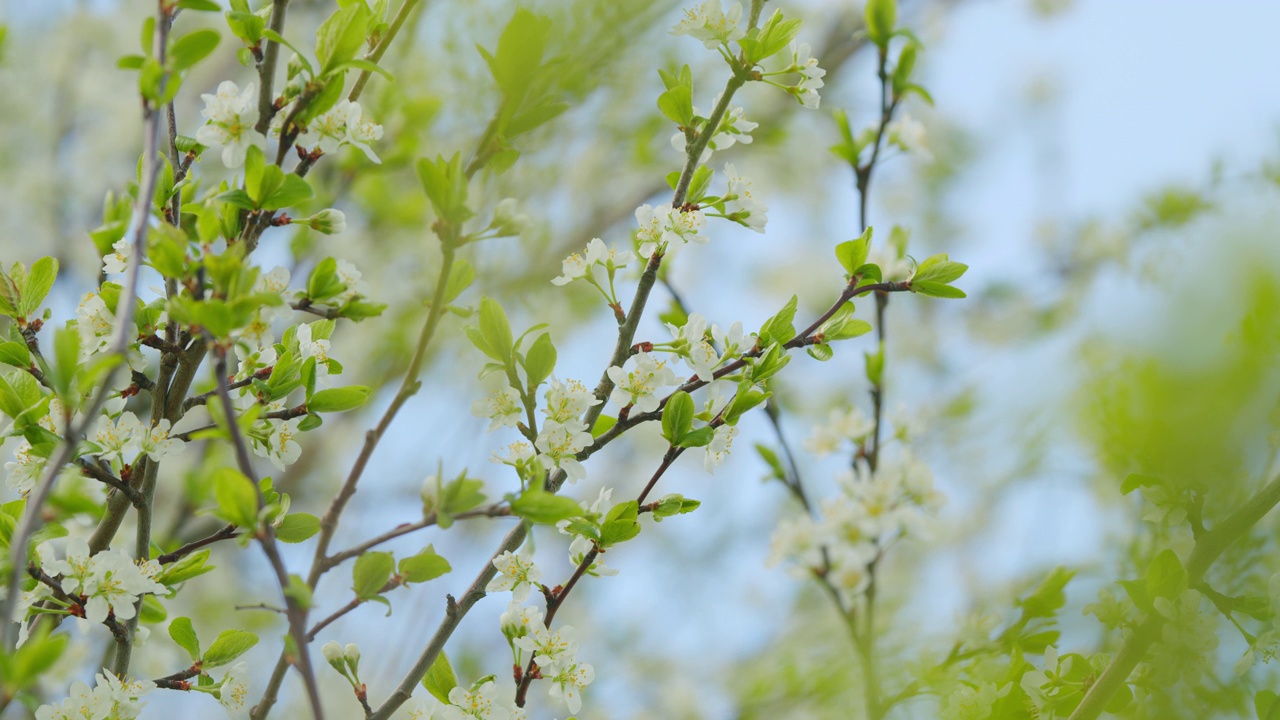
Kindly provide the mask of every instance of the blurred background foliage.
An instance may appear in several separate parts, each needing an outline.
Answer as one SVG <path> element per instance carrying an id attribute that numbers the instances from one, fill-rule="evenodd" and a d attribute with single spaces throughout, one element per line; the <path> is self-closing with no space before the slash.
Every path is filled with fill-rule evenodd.
<path id="1" fill-rule="evenodd" d="M 1218 95 L 1188 95 L 1199 78 L 1138 64 L 1109 86 L 1105 74 L 1160 46 L 1202 47 L 1190 62 L 1231 97 L 1267 95 L 1277 53 L 1248 35 L 1280 21 L 1275 9 L 1245 3 L 1218 10 L 1190 2 L 1119 11 L 1109 2 L 902 0 L 903 15 L 926 43 L 921 72 L 938 105 L 907 108 L 927 123 L 932 160 L 893 158 L 873 191 L 871 225 L 908 227 L 914 257 L 942 251 L 972 266 L 963 303 L 896 297 L 888 312 L 888 402 L 915 419 L 914 443 L 949 500 L 929 538 L 896 547 L 881 571 L 880 671 L 889 692 L 929 685 L 895 709 L 893 717 L 966 717 L 961 696 L 1000 674 L 1010 657 L 993 637 L 1019 614 L 1014 605 L 1062 564 L 1077 572 L 1056 612 L 1062 652 L 1114 652 L 1125 632 L 1099 626 L 1099 590 L 1122 596 L 1115 579 L 1140 577 L 1160 549 L 1190 550 L 1194 525 L 1212 526 L 1274 473 L 1280 261 L 1275 228 L 1280 179 L 1274 132 L 1280 96 L 1248 101 L 1248 113 L 1163 113 L 1176 104 L 1215 105 Z M 763 562 L 775 521 L 798 511 L 750 449 L 774 439 L 763 416 L 746 420 L 732 460 L 710 478 L 692 461 L 663 485 L 704 501 L 700 512 L 665 523 L 609 559 L 622 575 L 589 583 L 565 610 L 597 672 L 584 718 L 849 718 L 861 712 L 858 658 L 826 596 Z M 491 240 L 467 249 L 482 293 L 500 298 L 517 325 L 548 321 L 560 351 L 559 375 L 593 382 L 610 351 L 612 318 L 587 288 L 550 286 L 562 258 L 596 236 L 625 242 L 635 207 L 665 193 L 664 176 L 680 162 L 654 102 L 661 87 L 656 68 L 694 67 L 696 105 L 709 108 L 723 73 L 714 54 L 668 32 L 679 9 L 671 0 L 550 0 L 525 4 L 553 18 L 550 54 L 563 61 L 555 81 L 569 112 L 516 142 L 521 158 L 507 173 L 487 176 L 473 204 L 483 222 L 498 199 L 515 196 L 533 223 L 520 239 Z M 268 233 L 258 254 L 264 266 L 286 265 L 296 280 L 327 254 L 354 261 L 388 312 L 381 319 L 342 327 L 332 350 L 354 382 L 383 387 L 402 374 L 438 259 L 428 204 L 411 166 L 418 157 L 471 152 L 499 97 L 475 44 L 491 48 L 514 5 L 492 1 L 423 4 L 383 62 L 397 82 L 374 79 L 362 100 L 385 129 L 378 166 L 350 148 L 312 171 L 316 206 L 346 211 L 348 231 L 329 237 L 291 228 Z M 9 0 L 0 10 L 5 29 L 0 78 L 0 255 L 7 263 L 53 253 L 63 264 L 54 309 L 64 319 L 97 278 L 100 260 L 86 234 L 100 224 L 103 194 L 125 190 L 139 153 L 137 98 L 115 59 L 134 50 L 145 2 Z M 804 112 L 785 94 L 750 87 L 740 95 L 756 139 L 716 156 L 739 164 L 771 209 L 767 236 L 715 228 L 713 245 L 691 247 L 669 262 L 668 286 L 715 322 L 756 325 L 797 292 L 803 318 L 824 309 L 842 285 L 830 248 L 857 234 L 853 179 L 825 149 L 837 139 L 829 108 L 869 121 L 874 100 L 873 60 L 856 33 L 862 9 L 849 1 L 778 3 L 807 19 L 802 33 L 828 72 L 821 112 Z M 420 482 L 438 466 L 487 478 L 496 494 L 515 485 L 486 459 L 500 445 L 466 409 L 486 388 L 475 378 L 482 361 L 453 320 L 424 377 L 424 387 L 387 438 L 337 536 L 340 546 L 416 518 Z M 1254 717 L 1255 692 L 1276 685 L 1275 669 L 1261 663 L 1237 676 L 1247 640 L 1207 601 L 1196 620 L 1214 642 L 1158 645 L 1126 717 Z M 469 522 L 430 537 L 456 571 L 397 599 L 393 617 L 362 607 L 319 638 L 361 642 L 371 696 L 384 695 L 444 613 L 440 594 L 463 589 L 504 528 Z M 861 349 L 840 347 L 825 366 L 799 356 L 778 384 L 786 431 L 797 440 L 832 407 L 867 403 Z M 332 417 L 278 483 L 292 494 L 295 509 L 318 511 L 332 494 L 378 403 L 363 413 Z M 214 550 L 222 581 L 182 596 L 203 624 L 279 632 L 274 615 L 232 608 L 260 602 L 267 569 L 256 555 Z M 1277 599 L 1267 579 L 1280 568 L 1275 521 L 1267 519 L 1209 573 L 1214 592 Z M 506 675 L 506 646 L 497 630 L 499 600 L 483 602 L 449 647 L 461 676 Z M 203 472 L 225 459 L 210 450 L 160 481 L 177 501 L 159 511 L 168 538 L 201 537 L 216 523 L 199 513 Z M 579 497 L 591 499 L 600 483 L 633 489 L 647 476 L 659 441 L 643 431 L 593 460 Z M 223 50 L 189 78 L 175 110 L 183 133 L 199 126 L 199 93 L 252 75 Z M 309 38 L 332 3 L 292 0 L 286 37 Z M 139 658 L 140 673 L 169 674 L 182 660 L 157 636 Z M 800 458 L 816 497 L 832 492 L 837 459 Z M 98 654 L 105 639 L 88 632 L 64 667 Z M 667 338 L 655 317 L 669 296 L 659 294 L 639 338 Z M 322 608 L 345 599 L 343 582 L 330 578 L 317 595 Z M 1135 95 L 1132 103 L 1091 103 L 1093 87 Z M 961 642 L 988 650 L 938 669 Z M 1160 480 L 1125 496 L 1121 485 L 1132 473 Z M 174 708 L 158 693 L 142 717 L 163 717 Z M 344 686 L 334 682 L 329 703 L 357 708 Z M 561 539 L 546 535 L 539 551 L 562 555 Z M 67 670 L 49 675 L 50 691 L 64 690 Z"/>

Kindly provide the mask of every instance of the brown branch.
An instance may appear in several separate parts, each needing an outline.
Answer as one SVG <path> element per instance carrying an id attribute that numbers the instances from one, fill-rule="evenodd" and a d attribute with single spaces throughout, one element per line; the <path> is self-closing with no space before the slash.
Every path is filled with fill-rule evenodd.
<path id="1" fill-rule="evenodd" d="M 211 535 L 189 543 L 171 552 L 160 555 L 156 559 L 160 565 L 170 564 L 202 548 L 223 540 L 239 537 L 240 533 L 236 531 L 236 525 L 228 524 Z"/>

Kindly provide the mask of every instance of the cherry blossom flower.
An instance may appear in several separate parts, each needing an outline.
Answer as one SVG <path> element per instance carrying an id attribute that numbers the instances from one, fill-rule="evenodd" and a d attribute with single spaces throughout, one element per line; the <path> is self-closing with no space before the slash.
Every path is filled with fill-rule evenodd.
<path id="1" fill-rule="evenodd" d="M 486 431 L 490 432 L 502 427 L 516 427 L 523 412 L 522 402 L 519 392 L 514 388 L 508 386 L 491 396 L 473 401 L 471 407 L 471 414 L 476 417 L 489 419 L 490 423 Z"/>
<path id="2" fill-rule="evenodd" d="M 533 561 L 531 547 L 527 545 L 518 555 L 508 551 L 491 561 L 499 573 L 486 586 L 486 593 L 511 590 L 515 602 L 524 602 L 528 597 L 531 589 L 536 586 L 542 572 Z"/>
<path id="3" fill-rule="evenodd" d="M 196 131 L 195 140 L 205 146 L 224 146 L 221 158 L 226 167 L 235 169 L 243 165 L 250 146 L 263 146 L 266 138 L 254 128 L 258 118 L 257 100 L 253 83 L 248 84 L 242 92 L 233 81 L 222 81 L 215 94 L 201 94 L 205 104 L 202 115 L 208 122 Z"/>
<path id="4" fill-rule="evenodd" d="M 607 373 L 615 385 L 609 400 L 620 407 L 632 406 L 633 412 L 643 413 L 657 410 L 660 400 L 657 392 L 665 387 L 677 384 L 677 378 L 665 361 L 659 360 L 651 353 L 639 353 L 628 360 L 623 367 L 613 366 L 608 368 Z"/>
<path id="5" fill-rule="evenodd" d="M 697 7 L 685 10 L 683 18 L 670 32 L 674 35 L 688 35 L 702 41 L 707 49 L 714 49 L 719 45 L 737 40 L 745 36 L 745 31 L 740 25 L 743 8 L 740 3 L 733 3 L 726 14 L 720 0 L 707 0 Z"/>

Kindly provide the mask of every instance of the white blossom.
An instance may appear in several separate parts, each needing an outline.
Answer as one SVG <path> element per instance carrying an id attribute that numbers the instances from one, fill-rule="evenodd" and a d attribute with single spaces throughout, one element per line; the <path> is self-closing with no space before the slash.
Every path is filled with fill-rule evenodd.
<path id="1" fill-rule="evenodd" d="M 733 440 L 737 433 L 737 427 L 728 425 L 721 425 L 715 428 L 712 442 L 705 447 L 704 467 L 710 473 L 714 473 L 715 468 L 722 464 L 724 460 L 729 454 L 732 446 Z"/>
<path id="2" fill-rule="evenodd" d="M 571 425 L 577 422 L 587 409 L 602 402 L 578 380 L 561 381 L 552 377 L 545 392 L 543 412 L 549 420 L 564 425 Z"/>
<path id="3" fill-rule="evenodd" d="M 508 590 L 512 591 L 514 601 L 522 603 L 528 598 L 531 588 L 536 587 L 542 573 L 533 561 L 531 547 L 527 545 L 518 555 L 508 551 L 491 561 L 499 573 L 486 585 L 486 593 L 490 593 Z"/>
<path id="4" fill-rule="evenodd" d="M 632 406 L 634 412 L 643 413 L 657 410 L 659 403 L 658 391 L 665 387 L 677 384 L 677 378 L 665 361 L 657 359 L 652 353 L 642 352 L 629 359 L 624 366 L 610 366 L 606 372 L 615 385 L 609 400 L 620 407 Z"/>
<path id="5" fill-rule="evenodd" d="M 856 405 L 846 408 L 834 408 L 829 411 L 826 423 L 813 425 L 810 436 L 804 443 L 807 450 L 819 455 L 826 455 L 837 451 L 846 442 L 858 443 L 874 431 L 874 423 Z"/>
<path id="6" fill-rule="evenodd" d="M 555 466 L 564 470 L 571 483 L 586 477 L 585 469 L 575 457 L 577 453 L 591 443 L 592 439 L 591 435 L 580 421 L 575 420 L 569 423 L 561 423 L 549 419 L 543 425 L 534 444 Z"/>
<path id="7" fill-rule="evenodd" d="M 926 160 L 932 160 L 932 155 L 927 148 L 925 127 L 905 113 L 900 118 L 890 123 L 885 130 L 889 143 L 904 152 L 916 154 Z"/>
<path id="8" fill-rule="evenodd" d="M 741 221 L 745 226 L 759 233 L 763 233 L 767 220 L 767 206 L 754 198 L 750 190 L 751 182 L 739 175 L 733 164 L 725 164 L 725 171 L 728 181 L 728 188 L 726 192 L 725 213 L 733 219 Z"/>
<path id="9" fill-rule="evenodd" d="M 448 696 L 451 705 L 442 708 L 442 720 L 510 720 L 511 713 L 509 709 L 496 702 L 496 684 L 491 680 L 482 685 L 473 692 L 465 690 L 460 686 L 453 687 Z"/>
<path id="10" fill-rule="evenodd" d="M 563 703 L 571 713 L 578 713 L 582 706 L 581 693 L 590 682 L 594 681 L 594 670 L 591 665 L 584 663 L 575 663 L 562 669 L 551 678 L 552 683 L 548 689 L 549 696 L 552 700 Z"/>
<path id="11" fill-rule="evenodd" d="M 125 412 L 113 421 L 105 416 L 100 419 L 90 440 L 99 447 L 98 458 L 108 462 L 118 460 L 123 464 L 130 464 L 142 449 L 143 436 L 146 434 L 138 418 L 131 412 Z"/>
<path id="12" fill-rule="evenodd" d="M 471 414 L 476 417 L 489 419 L 490 423 L 486 431 L 490 432 L 501 427 L 516 427 L 523 412 L 522 402 L 519 392 L 514 388 L 508 386 L 491 396 L 473 401 L 471 407 Z"/>
<path id="13" fill-rule="evenodd" d="M 112 247 L 113 252 L 102 257 L 103 267 L 103 272 L 109 274 L 118 274 L 126 272 L 128 263 L 132 256 L 135 245 L 126 238 L 122 238 L 114 243 Z"/>
<path id="14" fill-rule="evenodd" d="M 705 243 L 709 241 L 708 237 L 699 233 L 705 227 L 706 219 L 701 210 L 690 209 L 686 211 L 673 209 L 668 202 L 655 207 L 646 204 L 639 207 L 635 214 L 639 229 L 636 236 L 639 243 L 639 253 L 642 257 L 649 258 L 657 251 L 663 251 L 674 241 Z"/>
<path id="15" fill-rule="evenodd" d="M 156 426 L 143 431 L 139 439 L 141 451 L 145 453 L 154 461 L 158 461 L 164 457 L 179 454 L 184 450 L 185 444 L 182 440 L 169 437 L 170 423 L 169 419 L 162 419 Z"/>
<path id="16" fill-rule="evenodd" d="M 577 641 L 573 638 L 574 630 L 572 626 L 563 626 L 553 631 L 540 624 L 534 626 L 527 634 L 515 640 L 515 644 L 524 650 L 534 654 L 534 661 L 539 667 L 544 675 L 552 675 L 572 664 L 577 647 Z"/>
<path id="17" fill-rule="evenodd" d="M 703 42 L 708 49 L 715 49 L 718 45 L 741 39 L 746 34 L 740 23 L 743 8 L 741 4 L 736 2 L 731 5 L 728 12 L 724 11 L 720 0 L 707 0 L 697 7 L 685 10 L 682 19 L 670 32 L 675 35 L 688 35 Z"/>
<path id="18" fill-rule="evenodd" d="M 319 147 L 322 152 L 332 153 L 345 143 L 361 149 L 369 160 L 375 163 L 382 162 L 368 144 L 382 138 L 384 128 L 365 116 L 363 108 L 356 102 L 342 100 L 327 111 L 313 119 L 308 128 L 308 133 L 299 141 L 305 145 Z"/>
<path id="19" fill-rule="evenodd" d="M 196 131 L 195 140 L 205 146 L 223 146 L 222 160 L 225 166 L 234 169 L 244 164 L 248 147 L 265 145 L 265 137 L 254 128 L 258 119 L 257 98 L 254 92 L 254 83 L 249 83 L 242 92 L 234 82 L 222 81 L 215 94 L 201 94 L 205 106 L 201 114 L 208 122 Z"/>
<path id="20" fill-rule="evenodd" d="M 232 720 L 241 720 L 248 717 L 249 703 L 249 668 L 246 662 L 241 661 L 232 666 L 223 678 L 218 694 L 219 702 Z"/>
<path id="21" fill-rule="evenodd" d="M 9 488 L 24 496 L 34 489 L 40 478 L 46 463 L 46 458 L 38 457 L 32 453 L 32 446 L 26 440 L 22 440 L 16 447 L 13 460 L 5 463 L 4 467 L 6 484 Z"/>
<path id="22" fill-rule="evenodd" d="M 790 71 L 801 74 L 801 80 L 791 91 L 804 108 L 817 109 L 820 103 L 820 97 L 817 90 L 824 86 L 823 78 L 827 72 L 818 66 L 816 58 L 812 56 L 810 46 L 806 43 L 797 44 L 793 43 L 792 48 L 793 59 Z"/>
<path id="23" fill-rule="evenodd" d="M 265 439 L 253 443 L 253 450 L 256 455 L 267 458 L 276 468 L 282 471 L 300 457 L 301 447 L 294 438 L 300 433 L 299 428 L 302 418 L 287 419 L 269 419 L 258 428 L 265 428 Z"/>

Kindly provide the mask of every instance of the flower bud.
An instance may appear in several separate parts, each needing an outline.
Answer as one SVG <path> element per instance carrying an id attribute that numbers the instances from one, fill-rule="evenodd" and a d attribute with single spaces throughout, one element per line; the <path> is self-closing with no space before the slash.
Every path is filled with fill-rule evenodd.
<path id="1" fill-rule="evenodd" d="M 291 80 L 300 74 L 305 66 L 301 57 L 295 53 L 290 58 L 287 64 L 287 79 Z"/>
<path id="2" fill-rule="evenodd" d="M 345 676 L 346 672 L 344 665 L 345 659 L 343 649 L 340 644 L 335 641 L 329 641 L 322 646 L 321 651 L 327 662 Z"/>
<path id="3" fill-rule="evenodd" d="M 312 229 L 323 234 L 336 234 L 344 231 L 346 227 L 345 214 L 337 209 L 326 209 L 313 216 L 296 222 L 301 222 L 307 225 Z"/>
<path id="4" fill-rule="evenodd" d="M 439 506 L 439 500 L 440 482 L 438 476 L 432 475 L 426 478 L 424 482 L 420 493 L 423 503 L 423 512 L 424 516 L 431 514 Z"/>
<path id="5" fill-rule="evenodd" d="M 355 643 L 350 643 L 345 646 L 344 654 L 347 663 L 354 673 L 357 669 L 360 658 L 360 652 L 358 647 Z"/>

